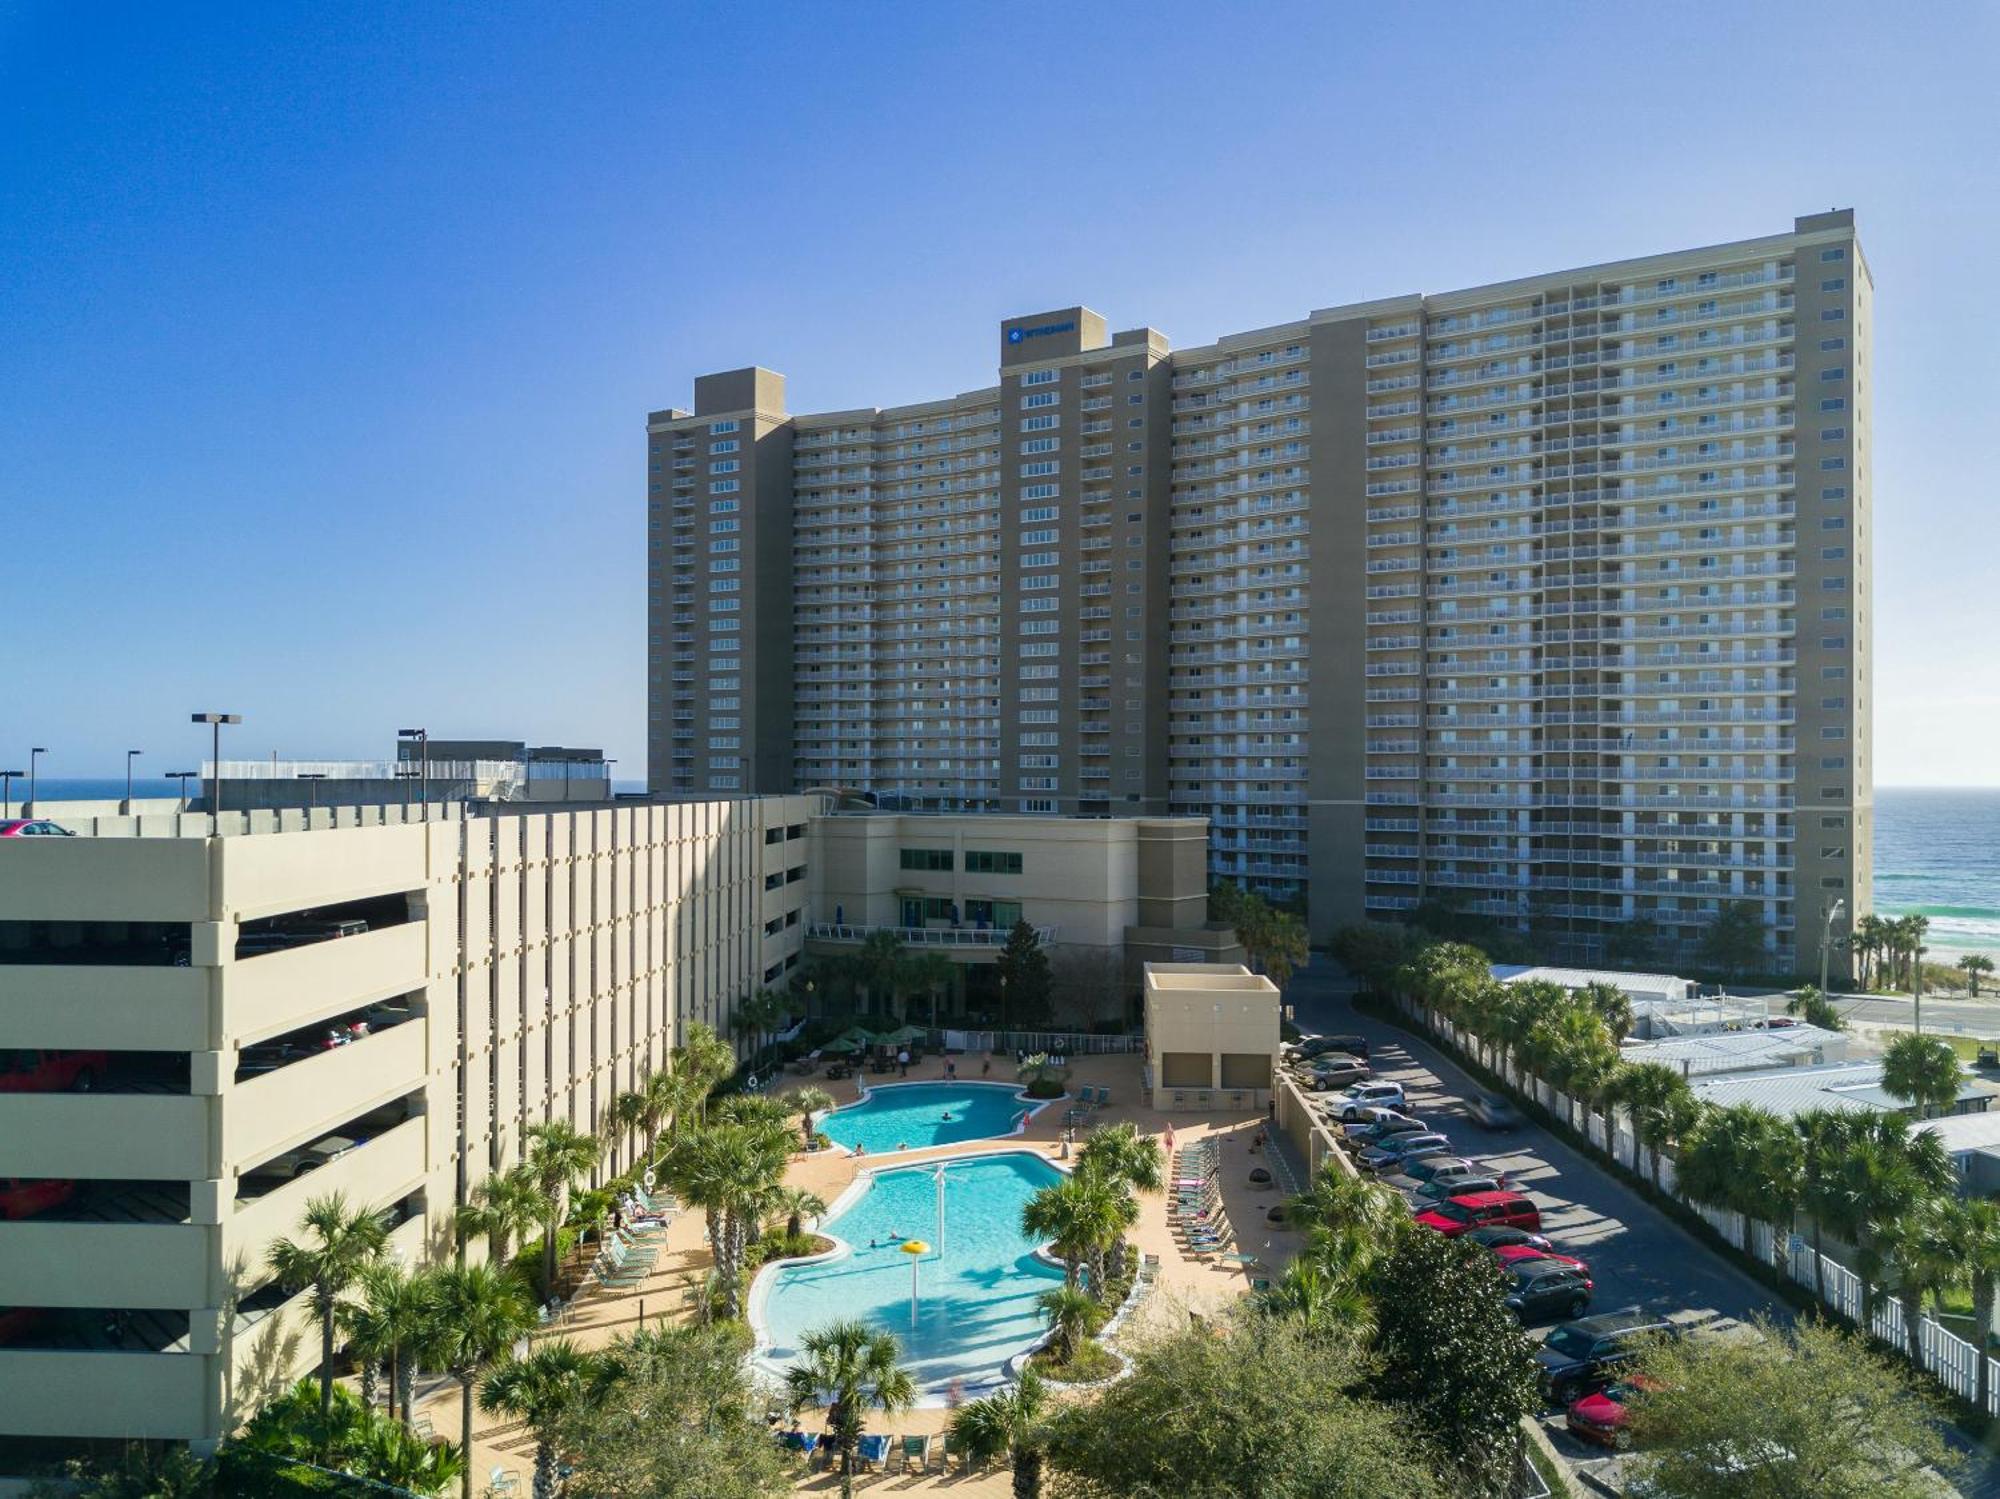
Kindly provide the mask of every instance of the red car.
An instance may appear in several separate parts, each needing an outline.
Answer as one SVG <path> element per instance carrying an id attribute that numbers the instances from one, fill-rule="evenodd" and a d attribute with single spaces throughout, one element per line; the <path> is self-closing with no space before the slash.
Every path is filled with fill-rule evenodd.
<path id="1" fill-rule="evenodd" d="M 1518 1262 L 1545 1260 L 1555 1262 L 1588 1274 L 1588 1264 L 1580 1259 L 1547 1249 L 1538 1248 L 1525 1244 L 1494 1247 L 1491 1252 L 1503 1266 L 1509 1266 Z"/>
<path id="2" fill-rule="evenodd" d="M 1635 1395 L 1657 1389 L 1657 1385 L 1642 1376 L 1635 1376 L 1575 1401 L 1567 1408 L 1566 1424 L 1569 1431 L 1581 1439 L 1603 1446 L 1622 1449 L 1630 1445 L 1629 1435 L 1625 1430 L 1629 1417 L 1627 1405 Z"/>
<path id="3" fill-rule="evenodd" d="M 22 1092 L 89 1091 L 109 1060 L 106 1052 L 23 1049 L 0 1049 L 0 1093 Z"/>
<path id="4" fill-rule="evenodd" d="M 1461 1195 L 1417 1215 L 1414 1221 L 1453 1238 L 1476 1228 L 1499 1226 L 1517 1227 L 1535 1231 L 1541 1227 L 1539 1211 L 1529 1199 L 1518 1193 L 1506 1191 L 1489 1191 Z"/>
<path id="5" fill-rule="evenodd" d="M 0 1178 L 0 1221 L 9 1221 L 32 1217 L 66 1201 L 76 1192 L 76 1182 L 65 1179 L 34 1179 Z"/>
<path id="6" fill-rule="evenodd" d="M 75 836 L 74 832 L 46 819 L 0 819 L 0 838 L 47 836 Z"/>

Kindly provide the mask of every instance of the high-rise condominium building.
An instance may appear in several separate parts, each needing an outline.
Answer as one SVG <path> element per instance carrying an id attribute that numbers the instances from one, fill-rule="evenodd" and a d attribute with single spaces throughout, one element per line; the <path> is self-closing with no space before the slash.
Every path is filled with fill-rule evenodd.
<path id="1" fill-rule="evenodd" d="M 790 415 L 780 375 L 756 368 L 697 380 L 694 408 L 648 418 L 650 781 L 655 792 L 718 795 L 836 785 L 873 793 L 886 806 L 1034 812 L 1207 814 L 1213 873 L 1277 894 L 1306 894 L 1315 937 L 1360 916 L 1391 918 L 1431 899 L 1502 918 L 1577 956 L 1682 955 L 1729 902 L 1752 904 L 1778 964 L 1814 956 L 1829 912 L 1836 938 L 1870 904 L 1868 356 L 1872 291 L 1851 211 L 1801 217 L 1789 233 L 1452 291 L 1350 304 L 1178 353 L 1153 329 L 1117 333 L 1081 306 L 1004 321 L 997 385 L 915 406 Z"/>

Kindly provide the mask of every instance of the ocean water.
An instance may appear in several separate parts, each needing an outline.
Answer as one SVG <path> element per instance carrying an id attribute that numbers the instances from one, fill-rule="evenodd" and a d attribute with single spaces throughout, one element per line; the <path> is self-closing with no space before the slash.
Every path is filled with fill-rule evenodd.
<path id="1" fill-rule="evenodd" d="M 2000 957 L 2000 789 L 1918 788 L 1877 788 L 1875 795 L 1874 902 L 1877 913 L 1891 918 L 1918 913 L 1930 918 L 1926 944 L 1934 961 L 1974 951 Z"/>

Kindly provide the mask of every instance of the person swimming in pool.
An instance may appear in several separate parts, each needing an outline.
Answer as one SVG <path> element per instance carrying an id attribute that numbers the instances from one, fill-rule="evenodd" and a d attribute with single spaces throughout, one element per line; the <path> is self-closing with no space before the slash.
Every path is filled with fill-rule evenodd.
<path id="1" fill-rule="evenodd" d="M 941 1122 L 953 1122 L 953 1115 L 947 1110 L 941 1114 Z"/>

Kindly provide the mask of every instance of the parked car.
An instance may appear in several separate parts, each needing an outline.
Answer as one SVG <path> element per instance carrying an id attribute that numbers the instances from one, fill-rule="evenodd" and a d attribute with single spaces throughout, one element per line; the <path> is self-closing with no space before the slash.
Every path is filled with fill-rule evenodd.
<path id="1" fill-rule="evenodd" d="M 1401 1133 L 1363 1152 L 1358 1163 L 1363 1170 L 1385 1175 L 1394 1173 L 1407 1161 L 1413 1161 L 1429 1155 L 1450 1153 L 1452 1148 L 1448 1138 L 1436 1132 Z"/>
<path id="2" fill-rule="evenodd" d="M 1538 1248 L 1525 1244 L 1499 1246 L 1490 1251 L 1505 1266 L 1542 1260 L 1562 1264 L 1588 1273 L 1588 1264 L 1579 1258 L 1558 1252 L 1550 1248 Z"/>
<path id="3" fill-rule="evenodd" d="M 1364 1061 L 1338 1053 L 1328 1053 L 1315 1060 L 1305 1075 L 1314 1091 L 1324 1091 L 1331 1088 L 1344 1089 L 1372 1078 L 1372 1071 Z"/>
<path id="4" fill-rule="evenodd" d="M 1416 1189 L 1413 1196 L 1419 1209 L 1466 1195 L 1505 1190 L 1501 1178 L 1493 1174 L 1482 1172 L 1468 1176 L 1424 1183 Z"/>
<path id="5" fill-rule="evenodd" d="M 25 1092 L 90 1091 L 106 1067 L 109 1054 L 99 1050 L 0 1049 L 0 1093 Z"/>
<path id="6" fill-rule="evenodd" d="M 1429 1126 L 1414 1116 L 1393 1111 L 1385 1111 L 1389 1117 L 1379 1119 L 1373 1124 L 1346 1125 L 1343 1139 L 1354 1151 L 1359 1152 L 1385 1143 L 1398 1135 L 1428 1131 Z"/>
<path id="7" fill-rule="evenodd" d="M 1552 1252 L 1555 1246 L 1551 1240 L 1540 1234 L 1522 1228 L 1509 1226 L 1492 1226 L 1468 1231 L 1467 1237 L 1487 1248 L 1494 1249 L 1510 1246 L 1526 1246 L 1543 1253 Z"/>
<path id="8" fill-rule="evenodd" d="M 1363 1036 L 1351 1035 L 1313 1036 L 1298 1043 L 1296 1049 L 1300 1057 L 1311 1058 L 1330 1052 L 1339 1052 L 1365 1060 L 1369 1057 L 1369 1043 Z"/>
<path id="9" fill-rule="evenodd" d="M 1594 1286 L 1582 1269 L 1547 1259 L 1533 1259 L 1516 1263 L 1508 1269 L 1514 1285 L 1504 1299 L 1506 1305 L 1524 1325 L 1552 1319 L 1573 1319 L 1580 1316 L 1588 1306 Z"/>
<path id="10" fill-rule="evenodd" d="M 1436 1180 L 1456 1180 L 1483 1174 L 1484 1169 L 1466 1158 L 1444 1154 L 1425 1157 L 1408 1163 L 1397 1173 L 1384 1179 L 1386 1184 L 1408 1192 Z"/>
<path id="11" fill-rule="evenodd" d="M 1618 1312 L 1586 1317 L 1554 1329 L 1535 1353 L 1542 1389 L 1552 1403 L 1566 1407 L 1578 1398 L 1611 1382 L 1615 1372 L 1634 1358 L 1652 1337 L 1674 1335 L 1674 1324 L 1659 1316 L 1633 1308 Z"/>
<path id="12" fill-rule="evenodd" d="M 1476 1122 L 1489 1129 L 1509 1129 L 1519 1127 L 1522 1122 L 1522 1116 L 1512 1103 L 1498 1095 L 1487 1093 L 1475 1093 L 1467 1103 L 1465 1112 Z"/>
<path id="13" fill-rule="evenodd" d="M 47 819 L 8 819 L 0 822 L 0 838 L 52 836 L 75 836 L 75 832 Z"/>
<path id="14" fill-rule="evenodd" d="M 1510 1191 L 1490 1191 L 1457 1196 L 1417 1215 L 1416 1222 L 1452 1237 L 1485 1227 L 1517 1227 L 1533 1231 L 1540 1229 L 1539 1209 L 1522 1194 Z"/>
<path id="15" fill-rule="evenodd" d="M 1571 1403 L 1566 1414 L 1566 1425 L 1571 1434 L 1583 1440 L 1608 1447 L 1622 1449 L 1630 1446 L 1628 1405 L 1638 1396 L 1655 1390 L 1659 1387 L 1645 1376 L 1635 1374 L 1592 1394 L 1586 1395 Z"/>
<path id="16" fill-rule="evenodd" d="M 1332 1105 L 1342 1122 L 1358 1122 L 1363 1116 L 1363 1110 L 1372 1107 L 1402 1107 L 1406 1102 L 1403 1086 L 1397 1083 L 1372 1081 L 1357 1084 L 1347 1089 Z"/>
<path id="17" fill-rule="evenodd" d="M 246 1175 L 293 1179 L 334 1161 L 364 1143 L 366 1137 L 356 1138 L 333 1134 L 284 1152 Z"/>
<path id="18" fill-rule="evenodd" d="M 0 1220 L 12 1221 L 35 1216 L 65 1202 L 75 1194 L 77 1184 L 74 1180 L 53 1178 L 0 1178 Z"/>

